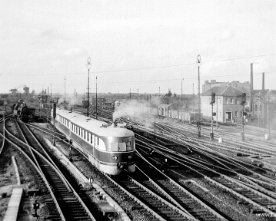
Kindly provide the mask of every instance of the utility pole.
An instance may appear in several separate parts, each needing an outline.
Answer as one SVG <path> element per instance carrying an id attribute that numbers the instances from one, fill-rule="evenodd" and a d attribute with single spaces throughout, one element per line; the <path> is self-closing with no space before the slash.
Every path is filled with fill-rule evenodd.
<path id="1" fill-rule="evenodd" d="M 193 85 L 193 98 L 192 96 L 193 100 L 193 105 L 192 110 L 194 115 L 194 107 L 195 106 L 194 102 L 195 104 L 194 99 L 195 99 L 194 92 L 194 82 Z"/>
<path id="2" fill-rule="evenodd" d="M 75 112 L 75 108 L 77 99 L 77 93 L 75 88 L 74 91 L 74 105 L 73 108 Z"/>
<path id="3" fill-rule="evenodd" d="M 218 130 L 218 96 L 216 96 L 216 127 Z"/>
<path id="4" fill-rule="evenodd" d="M 254 116 L 254 112 L 253 99 L 253 87 L 254 89 L 253 84 L 253 63 L 250 63 L 250 111 L 252 114 L 252 116 Z"/>
<path id="5" fill-rule="evenodd" d="M 96 77 L 96 120 L 97 118 L 97 75 Z"/>
<path id="6" fill-rule="evenodd" d="M 88 84 L 87 89 L 87 116 L 89 116 L 89 109 L 90 105 L 89 94 L 89 79 L 91 64 L 91 59 L 92 58 L 88 57 L 87 62 L 88 75 L 88 79 L 87 86 Z"/>
<path id="7" fill-rule="evenodd" d="M 66 103 L 66 76 L 64 79 L 64 106 Z"/>
<path id="8" fill-rule="evenodd" d="M 200 90 L 200 72 L 201 56 L 199 55 L 197 56 L 198 72 L 198 120 L 197 124 L 198 130 L 198 136 L 200 139 L 201 135 L 201 105 Z"/>
<path id="9" fill-rule="evenodd" d="M 260 127 L 260 119 L 261 105 L 261 94 L 259 91 L 258 100 L 259 98 L 258 105 L 258 127 Z"/>
<path id="10" fill-rule="evenodd" d="M 267 140 L 269 140 L 271 135 L 270 122 L 270 93 L 268 90 L 267 99 L 267 121 L 268 131 L 268 135 Z"/>
<path id="11" fill-rule="evenodd" d="M 52 91 L 52 83 L 50 84 L 51 88 L 51 102 L 53 102 Z"/>
<path id="12" fill-rule="evenodd" d="M 181 105 L 183 102 L 183 84 L 182 86 L 184 78 L 182 78 L 181 81 Z"/>

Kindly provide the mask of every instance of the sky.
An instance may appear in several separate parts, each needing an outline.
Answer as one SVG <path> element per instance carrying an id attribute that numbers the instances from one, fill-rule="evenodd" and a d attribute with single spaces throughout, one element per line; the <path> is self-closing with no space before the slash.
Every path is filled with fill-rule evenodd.
<path id="1" fill-rule="evenodd" d="M 29 86 L 31 90 L 40 91 L 48 88 L 54 92 L 64 93 L 65 89 L 67 93 L 83 93 L 87 91 L 87 58 L 91 57 L 90 80 L 90 90 L 95 91 L 95 79 L 97 75 L 98 92 L 126 93 L 130 91 L 142 93 L 158 93 L 160 86 L 160 93 L 166 93 L 170 88 L 173 93 L 180 94 L 182 85 L 183 94 L 197 92 L 198 78 L 197 55 L 201 55 L 200 75 L 201 85 L 206 80 L 229 81 L 250 81 L 250 63 L 254 63 L 254 88 L 261 89 L 261 73 L 266 72 L 266 88 L 276 90 L 276 0 L 195 0 L 191 1 L 185 0 L 60 0 L 0 0 L 0 93 L 6 93 L 13 88 L 21 90 L 24 85 Z"/>

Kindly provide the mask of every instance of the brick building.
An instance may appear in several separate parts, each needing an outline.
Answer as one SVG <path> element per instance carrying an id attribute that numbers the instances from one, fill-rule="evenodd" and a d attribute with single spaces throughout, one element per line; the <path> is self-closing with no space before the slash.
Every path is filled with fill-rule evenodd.
<path id="1" fill-rule="evenodd" d="M 241 96 L 244 92 L 230 85 L 228 86 L 216 86 L 211 88 L 203 93 L 202 92 L 201 99 L 201 111 L 203 115 L 203 117 L 210 119 L 211 119 L 211 96 L 212 92 L 214 92 L 216 96 L 215 97 L 215 102 L 213 105 L 213 113 L 215 113 L 215 115 L 213 119 L 219 122 L 236 122 L 241 121 L 242 117 L 243 106 L 241 104 Z M 248 103 L 246 103 L 245 106 L 248 106 Z"/>

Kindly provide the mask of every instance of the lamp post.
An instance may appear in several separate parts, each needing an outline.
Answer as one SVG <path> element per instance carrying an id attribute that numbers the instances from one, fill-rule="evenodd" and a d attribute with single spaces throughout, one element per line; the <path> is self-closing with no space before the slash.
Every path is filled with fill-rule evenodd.
<path id="1" fill-rule="evenodd" d="M 198 72 L 198 120 L 197 124 L 198 130 L 198 136 L 200 139 L 201 135 L 201 121 L 200 123 L 201 119 L 201 105 L 200 90 L 200 72 L 201 56 L 199 55 L 197 56 Z"/>
<path id="2" fill-rule="evenodd" d="M 87 62 L 88 75 L 88 79 L 87 86 L 88 84 L 87 91 L 87 116 L 89 116 L 89 108 L 90 104 L 89 99 L 89 79 L 91 64 L 91 59 L 92 58 L 88 57 Z"/>

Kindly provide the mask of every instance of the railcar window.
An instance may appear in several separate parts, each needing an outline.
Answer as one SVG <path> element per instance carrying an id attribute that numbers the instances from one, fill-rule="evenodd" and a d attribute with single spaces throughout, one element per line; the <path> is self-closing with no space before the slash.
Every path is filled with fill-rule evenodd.
<path id="1" fill-rule="evenodd" d="M 99 137 L 97 137 L 97 147 L 99 144 Z"/>
<path id="2" fill-rule="evenodd" d="M 84 131 L 84 138 L 86 141 L 86 131 Z"/>
<path id="3" fill-rule="evenodd" d="M 94 135 L 92 133 L 91 135 L 91 142 L 90 140 L 91 144 L 93 144 Z"/>
<path id="4" fill-rule="evenodd" d="M 118 151 L 122 151 L 120 152 L 125 151 L 126 151 L 126 143 L 124 142 L 120 143 L 118 143 Z"/>
<path id="5" fill-rule="evenodd" d="M 111 151 L 118 151 L 118 143 L 116 142 L 112 142 L 110 146 L 111 146 Z"/>
<path id="6" fill-rule="evenodd" d="M 127 141 L 129 142 L 126 142 L 126 150 L 128 151 L 132 150 L 132 148 L 131 141 Z"/>

